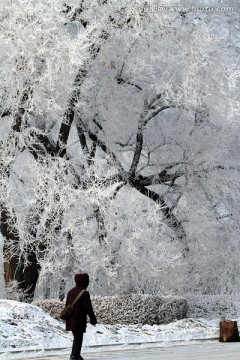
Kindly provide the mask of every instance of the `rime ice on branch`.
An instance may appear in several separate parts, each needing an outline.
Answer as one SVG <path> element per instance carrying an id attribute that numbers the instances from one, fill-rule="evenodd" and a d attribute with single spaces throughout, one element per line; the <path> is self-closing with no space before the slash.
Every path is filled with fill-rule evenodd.
<path id="1" fill-rule="evenodd" d="M 0 56 L 0 110 L 2 131 L 0 153 L 1 178 L 0 182 L 1 232 L 4 238 L 5 272 L 7 281 L 17 280 L 24 299 L 31 301 L 40 275 L 43 296 L 64 296 L 66 281 L 73 272 L 83 269 L 92 274 L 95 293 L 134 292 L 178 292 L 199 289 L 204 292 L 233 290 L 238 278 L 236 270 L 239 258 L 238 235 L 239 194 L 238 124 L 236 120 L 239 115 L 239 46 L 237 39 L 239 17 L 238 13 L 147 12 L 140 0 L 137 6 L 130 1 L 118 3 L 114 1 L 91 1 L 91 7 L 87 7 L 84 1 L 69 1 L 63 6 L 62 1 L 40 2 L 14 0 L 1 6 L 0 41 L 2 45 Z M 218 274 L 222 266 L 221 283 Z"/>

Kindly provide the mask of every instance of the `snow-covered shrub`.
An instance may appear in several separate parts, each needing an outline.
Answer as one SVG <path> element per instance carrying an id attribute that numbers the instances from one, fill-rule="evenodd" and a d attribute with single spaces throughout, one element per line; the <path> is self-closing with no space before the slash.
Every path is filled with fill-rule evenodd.
<path id="1" fill-rule="evenodd" d="M 208 295 L 194 294 L 186 295 L 188 306 L 187 313 L 187 317 L 198 318 L 205 318 L 210 319 L 226 317 L 227 318 L 238 318 L 240 315 L 240 302 L 239 295 L 228 295 L 224 294 L 220 295 Z"/>
<path id="2" fill-rule="evenodd" d="M 39 307 L 43 310 L 50 314 L 53 318 L 58 319 L 61 311 L 63 308 L 65 304 L 65 303 L 59 300 L 51 299 L 47 300 L 42 300 L 34 301 L 32 304 Z"/>
<path id="3" fill-rule="evenodd" d="M 120 296 L 93 297 L 92 300 L 93 307 L 99 323 L 106 324 L 147 324 L 151 325 L 156 324 L 166 324 L 178 319 L 186 318 L 187 308 L 187 303 L 185 299 L 176 297 L 164 297 L 145 295 L 124 295 Z M 59 314 L 64 305 L 63 302 L 55 300 L 40 300 L 33 303 L 46 311 L 52 316 L 59 319 Z"/>
<path id="4" fill-rule="evenodd" d="M 212 295 L 190 294 L 186 294 L 186 300 L 175 297 L 164 297 L 144 295 L 135 295 L 99 297 L 92 297 L 93 306 L 99 323 L 112 324 L 118 323 L 125 324 L 129 323 L 156 324 L 168 323 L 174 320 L 186 317 L 191 318 L 201 318 L 212 319 L 224 317 L 229 318 L 239 318 L 240 314 L 240 301 L 238 295 Z M 59 314 L 65 303 L 57 300 L 43 300 L 35 301 L 33 304 L 38 306 L 50 314 L 53 318 L 59 318 Z"/>
<path id="5" fill-rule="evenodd" d="M 101 297 L 94 297 L 92 301 L 99 323 L 110 324 L 147 324 L 151 325 L 156 324 L 166 324 L 178 319 L 182 319 L 186 316 L 187 308 L 187 303 L 185 299 L 176 297 L 165 297 L 145 295 L 134 295 L 111 296 Z"/>

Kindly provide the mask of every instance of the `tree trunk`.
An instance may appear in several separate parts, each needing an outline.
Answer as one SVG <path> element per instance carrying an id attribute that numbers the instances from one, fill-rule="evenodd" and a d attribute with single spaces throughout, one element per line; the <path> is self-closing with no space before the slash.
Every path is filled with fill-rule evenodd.
<path id="1" fill-rule="evenodd" d="M 25 302 L 29 302 L 29 303 L 33 301 L 34 297 L 35 290 L 39 276 L 39 275 L 41 268 L 38 262 L 35 254 L 34 251 L 30 251 L 32 252 L 28 254 L 28 259 L 29 263 L 28 265 L 24 267 L 20 265 L 18 265 L 15 279 L 20 282 L 19 283 L 19 289 L 21 292 L 21 300 Z"/>
<path id="2" fill-rule="evenodd" d="M 14 227 L 14 225 L 9 225 L 15 222 L 15 219 L 11 219 L 12 218 L 6 205 L 2 203 L 1 207 L 0 220 L 0 229 L 3 239 L 4 242 L 3 247 L 3 255 L 7 255 L 8 249 L 7 250 L 8 241 L 10 240 L 14 242 L 16 244 L 19 240 L 17 231 Z M 14 280 L 15 276 L 15 274 L 18 262 L 18 255 L 17 253 L 9 259 L 7 256 L 4 259 L 4 274 L 5 282 L 8 283 Z"/>
<path id="3" fill-rule="evenodd" d="M 27 267 L 23 267 L 23 261 L 20 260 L 19 235 L 16 226 L 15 228 L 16 220 L 15 214 L 11 215 L 6 205 L 4 203 L 1 207 L 0 220 L 0 230 L 4 240 L 3 253 L 5 255 L 4 264 L 4 276 L 6 284 L 7 284 L 15 280 L 19 283 L 18 290 L 22 293 L 21 300 L 24 301 L 31 302 L 33 299 L 36 286 L 39 275 L 40 267 L 35 254 L 32 250 L 27 256 L 28 262 L 29 263 Z M 8 245 L 10 241 L 12 241 L 16 249 L 14 256 L 8 257 L 9 250 L 8 249 Z"/>
<path id="4" fill-rule="evenodd" d="M 59 294 L 59 300 L 62 301 L 64 300 L 65 296 L 66 285 L 66 281 L 65 279 L 61 279 L 60 283 Z"/>
<path id="5" fill-rule="evenodd" d="M 3 253 L 4 239 L 0 230 L 0 298 L 6 298 L 6 289 L 4 277 L 4 268 Z"/>

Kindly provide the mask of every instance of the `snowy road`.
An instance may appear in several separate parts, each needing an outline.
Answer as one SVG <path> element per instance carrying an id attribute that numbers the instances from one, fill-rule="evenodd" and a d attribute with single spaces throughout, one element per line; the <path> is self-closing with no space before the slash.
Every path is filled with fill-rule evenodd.
<path id="1" fill-rule="evenodd" d="M 85 360 L 129 360 L 133 359 L 144 360 L 192 360 L 240 360 L 240 343 L 224 343 L 214 342 L 212 343 L 206 343 L 191 345 L 186 345 L 146 349 L 124 350 L 120 350 L 105 352 L 101 352 L 87 353 L 83 354 Z M 55 356 L 52 355 L 48 357 L 36 357 L 31 359 L 44 360 L 58 360 L 69 359 L 69 355 Z"/>

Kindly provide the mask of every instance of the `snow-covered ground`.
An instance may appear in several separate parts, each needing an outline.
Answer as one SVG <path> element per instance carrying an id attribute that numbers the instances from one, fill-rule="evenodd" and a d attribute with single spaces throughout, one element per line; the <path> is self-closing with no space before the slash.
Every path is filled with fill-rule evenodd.
<path id="1" fill-rule="evenodd" d="M 29 357 L 33 355 L 32 351 L 36 351 L 36 357 L 58 348 L 67 348 L 71 347 L 72 339 L 72 334 L 64 331 L 64 323 L 54 319 L 52 317 L 36 306 L 9 300 L 0 300 L 0 359 L 21 359 Z M 214 320 L 196 319 L 188 318 L 171 323 L 167 325 L 154 326 L 128 325 L 130 326 L 117 325 L 113 326 L 100 324 L 94 327 L 89 324 L 84 339 L 83 352 L 94 351 L 101 349 L 115 347 L 134 348 L 134 344 L 138 343 L 138 346 L 154 345 L 154 342 L 158 346 L 182 342 L 196 341 L 204 339 L 218 338 L 218 327 L 219 319 Z M 69 348 L 60 352 L 66 351 L 69 354 Z"/>

